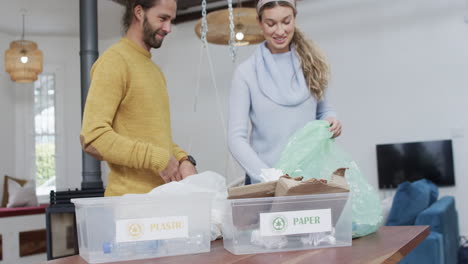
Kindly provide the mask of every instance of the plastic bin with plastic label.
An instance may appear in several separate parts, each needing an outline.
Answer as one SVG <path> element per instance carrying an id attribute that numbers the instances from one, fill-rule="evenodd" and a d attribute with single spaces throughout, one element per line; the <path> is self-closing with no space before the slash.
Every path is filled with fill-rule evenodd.
<path id="1" fill-rule="evenodd" d="M 119 197 L 111 197 L 72 199 L 71 201 L 75 204 L 79 251 L 80 256 L 90 263 L 99 263 L 168 256 L 199 253 L 210 251 L 210 222 L 212 193 L 192 193 L 188 195 L 166 196 L 134 195 Z"/>
<path id="2" fill-rule="evenodd" d="M 351 200 L 348 193 L 334 193 L 328 194 L 258 198 L 237 199 L 227 200 L 226 212 L 223 224 L 223 236 L 225 249 L 236 255 L 312 249 L 320 248 L 352 246 L 352 215 Z"/>

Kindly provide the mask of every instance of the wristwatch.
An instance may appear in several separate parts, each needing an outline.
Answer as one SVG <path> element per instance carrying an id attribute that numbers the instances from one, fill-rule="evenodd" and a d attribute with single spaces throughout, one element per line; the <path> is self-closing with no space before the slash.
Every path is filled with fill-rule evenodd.
<path id="1" fill-rule="evenodd" d="M 193 156 L 189 155 L 187 156 L 182 158 L 179 162 L 180 163 L 181 163 L 186 160 L 193 164 L 193 166 L 197 166 L 195 165 L 197 164 L 195 158 L 194 160 Z"/>

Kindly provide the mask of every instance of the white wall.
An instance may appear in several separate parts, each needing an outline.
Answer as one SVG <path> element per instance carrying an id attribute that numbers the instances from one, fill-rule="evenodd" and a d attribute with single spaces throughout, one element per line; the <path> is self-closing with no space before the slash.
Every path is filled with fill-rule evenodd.
<path id="1" fill-rule="evenodd" d="M 0 198 L 3 194 L 3 175 L 14 175 L 14 158 L 15 154 L 14 141 L 14 93 L 9 76 L 5 71 L 5 66 L 3 62 L 3 55 L 0 66 L 0 138 L 0 147 L 1 145 L 0 154 Z M 0 47 L 9 47 L 9 41 L 6 35 L 0 33 Z"/>
<path id="2" fill-rule="evenodd" d="M 302 15 L 310 19 L 301 20 L 301 24 L 309 36 L 313 36 L 325 51 L 329 57 L 333 72 L 332 81 L 330 87 L 331 97 L 344 124 L 344 133 L 339 142 L 353 155 L 371 184 L 377 187 L 377 174 L 375 148 L 375 144 L 444 139 L 453 139 L 456 186 L 449 188 L 440 188 L 440 195 L 456 195 L 461 233 L 468 234 L 468 208 L 462 205 L 462 201 L 468 199 L 468 194 L 463 190 L 468 183 L 464 174 L 468 167 L 466 163 L 468 148 L 465 133 L 468 123 L 468 119 L 464 117 L 467 110 L 468 86 L 468 25 L 462 20 L 467 12 L 465 1 L 425 1 L 413 0 L 391 2 L 376 4 L 363 4 L 358 7 L 339 10 L 335 9 L 330 13 L 318 8 L 307 9 Z M 325 26 L 331 24 L 330 30 Z"/>

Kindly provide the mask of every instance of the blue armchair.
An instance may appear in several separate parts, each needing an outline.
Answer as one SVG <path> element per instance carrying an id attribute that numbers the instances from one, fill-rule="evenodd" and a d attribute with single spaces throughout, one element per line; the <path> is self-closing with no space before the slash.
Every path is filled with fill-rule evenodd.
<path id="1" fill-rule="evenodd" d="M 396 191 L 394 199 L 387 223 L 387 225 L 430 225 L 430 233 L 428 237 L 405 257 L 400 262 L 400 264 L 417 264 L 421 263 L 428 264 L 457 264 L 457 253 L 459 246 L 459 238 L 458 217 L 453 196 L 445 196 L 437 201 L 438 192 L 437 187 L 431 182 L 425 179 L 411 183 L 407 182 L 400 184 Z"/>

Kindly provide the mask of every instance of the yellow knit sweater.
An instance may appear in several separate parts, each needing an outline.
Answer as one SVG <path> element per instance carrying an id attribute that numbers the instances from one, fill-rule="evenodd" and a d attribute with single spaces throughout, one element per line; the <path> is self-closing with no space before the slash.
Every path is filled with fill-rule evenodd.
<path id="1" fill-rule="evenodd" d="M 85 107 L 80 138 L 84 150 L 98 159 L 107 161 L 111 171 L 109 175 L 105 196 L 116 196 L 128 193 L 144 193 L 164 183 L 158 172 L 166 168 L 171 153 L 178 160 L 188 155 L 172 141 L 168 97 L 165 78 L 159 67 L 152 62 L 150 53 L 127 38 L 123 38 L 102 54 L 94 64 L 91 70 L 91 83 Z"/>

